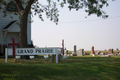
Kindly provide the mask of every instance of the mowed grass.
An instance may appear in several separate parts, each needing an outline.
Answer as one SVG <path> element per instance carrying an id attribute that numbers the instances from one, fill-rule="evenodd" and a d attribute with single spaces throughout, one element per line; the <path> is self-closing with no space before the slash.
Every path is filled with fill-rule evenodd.
<path id="1" fill-rule="evenodd" d="M 19 61 L 15 62 L 13 58 L 9 58 L 7 63 L 3 62 L 6 60 L 4 58 L 0 58 L 0 80 L 120 80 L 120 56 L 105 57 L 101 57 L 97 56 L 97 57 L 88 56 L 84 56 L 82 57 L 70 57 L 66 60 L 64 61 L 60 60 L 58 64 L 50 62 L 50 60 L 46 61 L 47 60 L 34 60 L 30 61 L 30 60 L 23 61 Z"/>

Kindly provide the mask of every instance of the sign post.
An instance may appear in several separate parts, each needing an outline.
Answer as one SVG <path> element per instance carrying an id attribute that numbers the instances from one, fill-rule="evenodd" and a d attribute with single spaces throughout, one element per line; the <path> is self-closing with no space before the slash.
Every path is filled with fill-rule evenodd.
<path id="1" fill-rule="evenodd" d="M 58 62 L 58 52 L 56 55 L 56 65 Z"/>
<path id="2" fill-rule="evenodd" d="M 12 45 L 13 47 L 13 57 L 15 57 L 15 46 L 18 45 L 19 45 L 19 43 L 15 43 L 15 39 L 13 39 L 13 43 L 9 43 L 8 45 Z"/>
<path id="3" fill-rule="evenodd" d="M 9 61 L 8 60 L 8 56 L 7 47 L 5 50 L 5 62 Z"/>

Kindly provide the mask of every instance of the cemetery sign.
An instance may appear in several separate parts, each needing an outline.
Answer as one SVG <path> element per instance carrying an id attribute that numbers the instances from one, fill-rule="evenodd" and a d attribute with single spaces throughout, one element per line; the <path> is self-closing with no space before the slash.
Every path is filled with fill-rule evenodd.
<path id="1" fill-rule="evenodd" d="M 27 55 L 31 56 L 32 55 L 46 55 L 44 54 L 56 55 L 56 63 L 58 63 L 58 54 L 61 54 L 62 52 L 61 53 L 62 49 L 63 48 L 57 47 L 46 47 L 44 48 L 16 48 L 15 51 L 15 56 Z M 8 58 L 8 56 L 12 56 L 13 54 L 13 49 L 11 48 L 6 48 L 5 52 L 6 50 L 5 55 L 5 62 L 7 62 Z"/>
<path id="2" fill-rule="evenodd" d="M 58 63 L 58 54 L 61 54 L 62 52 L 61 53 L 62 49 L 63 48 L 57 47 L 52 47 L 38 48 L 15 48 L 15 45 L 19 45 L 19 43 L 15 43 L 15 39 L 13 39 L 13 43 L 9 43 L 8 45 L 12 45 L 14 47 L 12 48 L 6 48 L 5 51 L 5 62 L 7 62 L 8 58 L 8 56 L 12 56 L 15 57 L 16 56 L 27 55 L 31 56 L 32 55 L 44 55 L 49 54 L 54 55 L 52 54 L 56 55 L 56 63 Z"/>
<path id="3" fill-rule="evenodd" d="M 55 54 L 55 50 L 52 48 L 17 48 L 15 53 L 17 53 L 14 55 L 36 55 L 49 54 Z"/>

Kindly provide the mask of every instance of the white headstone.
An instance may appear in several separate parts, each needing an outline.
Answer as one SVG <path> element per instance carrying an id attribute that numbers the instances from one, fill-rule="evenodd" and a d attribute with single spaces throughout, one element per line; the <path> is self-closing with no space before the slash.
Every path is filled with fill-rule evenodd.
<path id="1" fill-rule="evenodd" d="M 15 56 L 15 58 L 19 59 L 21 57 L 19 56 Z"/>
<path id="2" fill-rule="evenodd" d="M 84 54 L 84 49 L 79 49 L 77 52 L 78 57 L 79 56 L 83 56 Z"/>
<path id="3" fill-rule="evenodd" d="M 29 56 L 30 59 L 33 59 L 35 57 L 33 56 Z"/>

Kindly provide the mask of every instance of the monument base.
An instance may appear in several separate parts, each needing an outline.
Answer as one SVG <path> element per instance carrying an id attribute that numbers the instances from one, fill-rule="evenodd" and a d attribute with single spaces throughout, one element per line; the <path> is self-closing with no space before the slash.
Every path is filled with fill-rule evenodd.
<path id="1" fill-rule="evenodd" d="M 73 54 L 73 56 L 77 56 L 77 54 Z"/>

